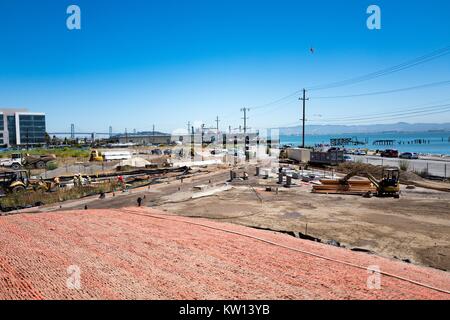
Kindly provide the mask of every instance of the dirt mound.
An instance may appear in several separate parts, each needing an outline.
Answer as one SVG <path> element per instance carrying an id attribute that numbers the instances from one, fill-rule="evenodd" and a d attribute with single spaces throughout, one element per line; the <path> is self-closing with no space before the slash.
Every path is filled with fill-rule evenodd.
<path id="1" fill-rule="evenodd" d="M 382 174 L 383 168 L 388 168 L 385 166 L 376 166 L 371 164 L 352 162 L 347 162 L 339 164 L 337 171 L 347 174 L 353 171 L 364 172 L 370 173 L 372 175 L 377 179 L 382 179 Z M 424 181 L 424 179 L 418 175 L 412 172 L 406 171 L 400 171 L 400 183 L 407 184 L 413 182 L 420 181 Z"/>

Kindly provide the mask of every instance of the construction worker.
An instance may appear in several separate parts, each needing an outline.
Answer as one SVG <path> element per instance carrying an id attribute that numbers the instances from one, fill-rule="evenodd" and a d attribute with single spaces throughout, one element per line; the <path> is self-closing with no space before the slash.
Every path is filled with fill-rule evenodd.
<path id="1" fill-rule="evenodd" d="M 76 188 L 78 185 L 78 177 L 76 173 L 73 178 L 73 183 Z"/>
<path id="2" fill-rule="evenodd" d="M 83 185 L 82 176 L 80 172 L 76 177 L 77 181 L 77 185 L 81 187 Z"/>
<path id="3" fill-rule="evenodd" d="M 54 186 L 58 188 L 60 187 L 60 181 L 59 177 L 55 177 L 53 180 Z"/>
<path id="4" fill-rule="evenodd" d="M 141 205 L 143 201 L 144 200 L 140 197 L 137 198 L 138 207 L 141 207 Z"/>
<path id="5" fill-rule="evenodd" d="M 119 175 L 121 176 L 118 176 L 118 182 L 121 186 L 122 185 L 123 190 L 127 189 L 126 188 L 126 184 L 124 179 L 123 176 Z"/>

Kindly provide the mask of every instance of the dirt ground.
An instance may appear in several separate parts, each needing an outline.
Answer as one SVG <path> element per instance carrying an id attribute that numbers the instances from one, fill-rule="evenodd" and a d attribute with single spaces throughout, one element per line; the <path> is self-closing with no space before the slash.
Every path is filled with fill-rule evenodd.
<path id="1" fill-rule="evenodd" d="M 254 191 L 246 187 L 239 187 L 212 197 L 197 199 L 186 202 L 164 204 L 160 208 L 186 216 L 201 216 L 249 226 L 280 231 L 288 231 L 299 232 L 319 239 L 323 242 L 335 241 L 348 248 L 366 250 L 384 256 L 404 260 L 445 270 L 450 270 L 450 194 L 417 188 L 416 190 L 403 190 L 401 199 L 373 198 L 369 199 L 355 196 L 311 194 L 309 185 L 303 185 L 297 188 L 281 189 L 278 193 L 266 192 L 261 189 L 257 190 L 263 201 L 259 202 Z"/>
<path id="2" fill-rule="evenodd" d="M 311 184 L 297 181 L 298 185 L 289 189 L 280 187 L 278 192 L 265 192 L 265 185 L 277 186 L 275 179 L 263 180 L 251 175 L 249 183 L 240 181 L 232 184 L 234 188 L 216 194 L 195 199 L 190 198 L 199 191 L 193 191 L 194 186 L 206 184 L 210 190 L 221 186 L 229 177 L 229 170 L 211 171 L 190 179 L 153 186 L 149 189 L 134 190 L 130 193 L 121 194 L 114 197 L 108 195 L 106 199 L 92 199 L 87 203 L 89 209 L 114 208 L 137 206 L 137 197 L 145 197 L 144 206 L 157 208 L 183 216 L 200 217 L 253 227 L 291 233 L 297 236 L 307 236 L 320 239 L 324 243 L 330 242 L 351 249 L 364 251 L 417 264 L 450 271 L 450 193 L 420 188 L 408 190 L 403 185 L 401 199 L 385 198 L 364 198 L 358 196 L 311 194 Z M 83 200 L 72 204 L 62 204 L 62 209 L 83 209 L 87 202 Z"/>
<path id="3" fill-rule="evenodd" d="M 0 299 L 449 299 L 450 283 L 448 273 L 434 269 L 405 264 L 401 262 L 300 239 L 278 233 L 213 221 L 174 216 L 149 208 L 122 208 L 118 209 L 47 212 L 35 214 L 26 213 L 0 217 Z M 375 278 L 367 266 L 375 266 L 383 273 Z"/>

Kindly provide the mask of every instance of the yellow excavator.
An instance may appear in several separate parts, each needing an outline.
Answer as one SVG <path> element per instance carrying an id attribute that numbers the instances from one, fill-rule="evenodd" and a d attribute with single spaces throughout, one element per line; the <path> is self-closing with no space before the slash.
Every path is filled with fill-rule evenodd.
<path id="1" fill-rule="evenodd" d="M 400 182 L 399 184 L 400 176 L 400 169 L 393 167 L 388 168 L 383 168 L 381 180 L 377 180 L 373 175 L 367 172 L 353 171 L 348 174 L 343 178 L 339 180 L 341 185 L 348 185 L 348 180 L 354 176 L 366 176 L 377 189 L 377 196 L 382 197 L 389 197 L 400 198 Z"/>

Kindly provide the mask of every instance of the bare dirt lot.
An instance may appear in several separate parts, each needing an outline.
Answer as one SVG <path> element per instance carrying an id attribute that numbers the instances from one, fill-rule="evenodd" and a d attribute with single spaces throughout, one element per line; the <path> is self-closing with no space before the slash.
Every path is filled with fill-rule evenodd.
<path id="1" fill-rule="evenodd" d="M 450 291 L 449 273 L 429 268 L 416 266 L 401 262 L 298 239 L 287 235 L 230 224 L 170 215 L 147 208 L 66 211 L 29 214 L 22 214 L 0 217 L 0 299 L 450 299 L 449 294 L 435 289 Z M 381 272 L 379 286 L 374 288 L 368 285 L 371 273 L 367 271 L 367 266 L 378 266 Z"/>
<path id="2" fill-rule="evenodd" d="M 450 194 L 419 189 L 404 191 L 402 199 L 374 198 L 369 199 L 357 196 L 312 194 L 308 185 L 288 189 L 280 189 L 278 194 L 257 189 L 258 194 L 263 200 L 261 204 L 256 197 L 254 191 L 244 186 L 220 194 L 213 197 L 197 199 L 186 202 L 163 204 L 161 208 L 181 215 L 206 217 L 249 226 L 274 230 L 299 232 L 320 239 L 324 242 L 335 240 L 346 247 L 367 250 L 388 257 L 396 258 L 450 271 Z"/>

